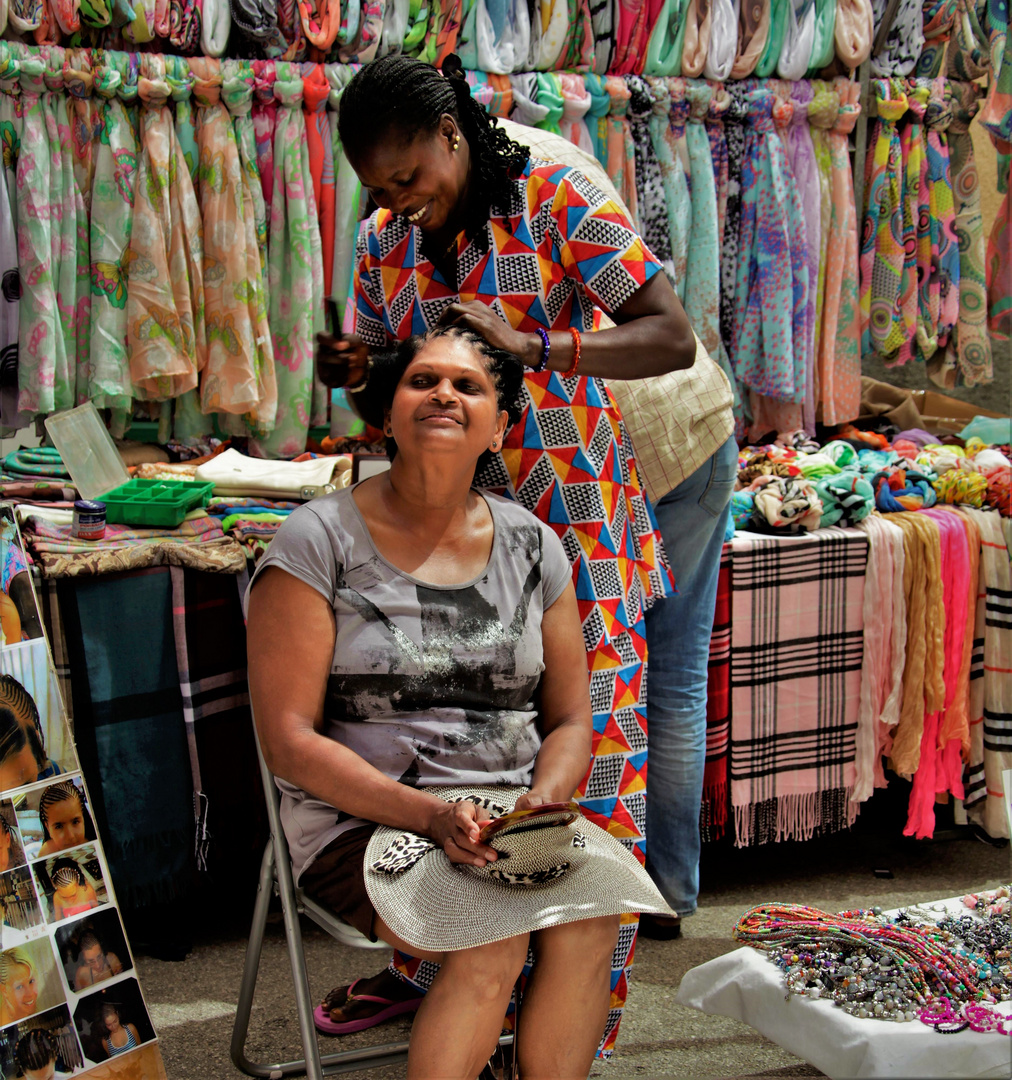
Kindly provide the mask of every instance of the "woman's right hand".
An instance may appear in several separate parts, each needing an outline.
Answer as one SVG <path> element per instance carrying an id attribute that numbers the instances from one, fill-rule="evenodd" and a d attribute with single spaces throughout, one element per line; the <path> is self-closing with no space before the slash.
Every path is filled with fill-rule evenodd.
<path id="1" fill-rule="evenodd" d="M 317 337 L 316 359 L 317 371 L 320 379 L 327 387 L 336 388 L 347 386 L 354 387 L 361 383 L 365 376 L 369 358 L 369 348 L 358 334 L 348 334 L 340 337 L 321 332 Z"/>
<path id="2" fill-rule="evenodd" d="M 429 837 L 442 847 L 451 862 L 472 865 L 480 869 L 498 857 L 496 850 L 478 841 L 481 827 L 491 819 L 486 810 L 467 800 L 450 804 L 441 800 L 442 805 L 434 809 L 427 833 Z"/>

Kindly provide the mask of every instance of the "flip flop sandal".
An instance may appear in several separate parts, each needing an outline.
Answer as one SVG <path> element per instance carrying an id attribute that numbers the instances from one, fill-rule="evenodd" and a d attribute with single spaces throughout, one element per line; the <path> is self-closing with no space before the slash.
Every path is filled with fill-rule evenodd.
<path id="1" fill-rule="evenodd" d="M 383 1023 L 399 1015 L 417 1010 L 424 997 L 420 996 L 402 1001 L 396 1001 L 383 997 L 365 994 L 354 994 L 354 988 L 363 980 L 357 979 L 349 986 L 346 1001 L 356 1000 L 388 1006 L 371 1016 L 356 1020 L 341 1022 L 335 1022 L 330 1019 L 329 1010 L 325 1010 L 323 1005 L 318 1005 L 314 1011 L 314 1024 L 320 1033 L 331 1036 L 343 1035 L 365 1030 Z"/>

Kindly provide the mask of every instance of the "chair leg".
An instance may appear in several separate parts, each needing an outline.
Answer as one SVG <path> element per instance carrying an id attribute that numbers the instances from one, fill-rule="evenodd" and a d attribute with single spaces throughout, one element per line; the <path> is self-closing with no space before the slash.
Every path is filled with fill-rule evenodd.
<path id="1" fill-rule="evenodd" d="M 278 884 L 281 895 L 287 946 L 291 965 L 304 1059 L 272 1064 L 251 1061 L 246 1055 L 245 1048 L 275 873 L 275 856 L 273 844 L 269 839 L 263 856 L 257 896 L 244 965 L 230 1049 L 232 1063 L 245 1075 L 271 1080 L 292 1076 L 306 1076 L 311 1080 L 321 1080 L 325 1076 L 359 1069 L 403 1063 L 407 1056 L 408 1042 L 381 1044 L 356 1050 L 320 1055 L 313 1015 L 313 1007 L 305 966 L 298 912 L 290 876 L 281 875 Z"/>

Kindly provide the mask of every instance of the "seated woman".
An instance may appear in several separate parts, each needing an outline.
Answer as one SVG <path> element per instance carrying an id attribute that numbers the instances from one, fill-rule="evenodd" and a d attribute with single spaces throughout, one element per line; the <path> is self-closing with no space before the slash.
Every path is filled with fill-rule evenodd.
<path id="1" fill-rule="evenodd" d="M 487 451 L 496 452 L 515 411 L 523 371 L 516 360 L 469 330 L 443 329 L 401 344 L 388 356 L 374 358 L 368 390 L 381 414 L 393 461 L 390 471 L 300 508 L 284 524 L 258 567 L 248 595 L 248 644 L 251 693 L 263 752 L 282 790 L 282 814 L 296 875 L 305 890 L 364 933 L 442 965 L 418 1012 L 410 1044 L 408 1076 L 475 1078 L 496 1046 L 515 980 L 532 945 L 537 960 L 525 992 L 517 1052 L 524 1080 L 586 1077 L 606 1021 L 610 1000 L 609 968 L 623 906 L 600 907 L 592 887 L 580 903 L 556 909 L 555 925 L 480 944 L 424 948 L 432 928 L 402 918 L 395 933 L 371 903 L 366 848 L 378 824 L 434 840 L 442 860 L 479 870 L 494 865 L 498 852 L 478 839 L 488 813 L 472 801 L 446 802 L 434 790 L 508 784 L 523 791 L 514 804 L 529 808 L 570 799 L 590 760 L 592 728 L 585 650 L 568 560 L 554 532 L 516 504 L 472 488 L 476 467 Z M 659 894 L 640 891 L 645 909 L 669 913 Z M 555 882 L 537 886 L 550 909 Z M 642 874 L 634 856 L 606 836 L 629 862 Z"/>

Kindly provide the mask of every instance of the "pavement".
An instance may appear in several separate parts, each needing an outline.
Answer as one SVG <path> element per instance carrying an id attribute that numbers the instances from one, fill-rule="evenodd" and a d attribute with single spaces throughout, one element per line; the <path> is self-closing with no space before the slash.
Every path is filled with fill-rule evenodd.
<path id="1" fill-rule="evenodd" d="M 822 1073 L 736 1020 L 705 1015 L 674 1003 L 679 983 L 685 971 L 737 947 L 730 935 L 738 918 L 747 907 L 773 900 L 803 903 L 834 911 L 878 905 L 886 909 L 998 886 L 1012 880 L 1009 847 L 995 848 L 973 837 L 968 830 L 950 829 L 931 842 L 903 838 L 892 821 L 817 840 L 738 850 L 726 843 L 705 847 L 701 869 L 700 909 L 683 923 L 682 938 L 668 942 L 639 940 L 627 1008 L 612 1061 L 595 1063 L 591 1076 L 611 1080 L 650 1077 L 818 1077 Z M 197 938 L 189 957 L 177 964 L 138 955 L 137 967 L 160 1041 L 170 1080 L 230 1080 L 243 1076 L 229 1060 L 229 1043 L 244 954 L 246 917 L 220 919 L 214 931 Z M 265 944 L 247 1049 L 250 1056 L 275 1061 L 301 1056 L 291 988 L 291 974 L 279 916 L 273 916 Z M 306 957 L 312 991 L 318 1001 L 329 988 L 381 969 L 386 953 L 341 947 L 308 922 L 304 926 Z M 324 1052 L 408 1038 L 410 1021 L 400 1019 L 382 1027 L 340 1039 L 321 1038 Z M 395 1080 L 405 1075 L 402 1066 L 344 1074 L 362 1080 Z"/>

